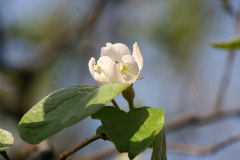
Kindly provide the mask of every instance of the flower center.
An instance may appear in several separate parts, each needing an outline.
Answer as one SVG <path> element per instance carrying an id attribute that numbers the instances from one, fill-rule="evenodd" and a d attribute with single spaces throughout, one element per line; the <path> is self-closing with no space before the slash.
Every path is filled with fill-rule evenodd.
<path id="1" fill-rule="evenodd" d="M 117 66 L 121 74 L 122 72 L 125 68 L 126 67 L 122 64 L 124 63 L 120 63 L 120 65 L 118 62 Z"/>
<path id="2" fill-rule="evenodd" d="M 98 65 L 94 65 L 94 71 L 98 73 L 100 73 L 102 69 L 101 65 L 97 64 Z"/>

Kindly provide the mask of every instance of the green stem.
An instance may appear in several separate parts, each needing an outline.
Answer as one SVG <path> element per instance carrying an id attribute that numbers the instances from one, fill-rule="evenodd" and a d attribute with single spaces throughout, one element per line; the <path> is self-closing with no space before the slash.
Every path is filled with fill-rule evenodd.
<path id="1" fill-rule="evenodd" d="M 122 94 L 124 98 L 125 99 L 126 99 L 129 105 L 129 110 L 133 110 L 134 108 L 134 101 L 135 93 L 133 88 L 133 84 L 131 85 L 126 89 L 122 92 Z"/>
<path id="2" fill-rule="evenodd" d="M 8 156 L 6 152 L 7 151 L 0 151 L 0 154 L 7 160 L 11 160 Z"/>
<path id="3" fill-rule="evenodd" d="M 129 105 L 129 109 L 132 110 L 134 109 L 134 104 L 133 99 L 131 102 L 129 99 L 128 103 Z"/>
<path id="4" fill-rule="evenodd" d="M 118 105 L 114 99 L 111 100 L 111 101 L 115 108 L 119 109 L 120 110 L 119 106 Z"/>

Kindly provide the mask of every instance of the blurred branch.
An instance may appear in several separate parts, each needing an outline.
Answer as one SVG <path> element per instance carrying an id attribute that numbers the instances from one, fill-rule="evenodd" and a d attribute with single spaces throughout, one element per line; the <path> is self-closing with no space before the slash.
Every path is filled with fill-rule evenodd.
<path id="1" fill-rule="evenodd" d="M 31 160 L 41 160 L 45 159 L 50 160 L 54 160 L 55 154 L 54 150 L 52 146 L 48 140 L 47 139 L 45 140 L 40 143 L 30 147 L 29 149 L 28 158 L 26 159 Z"/>
<path id="2" fill-rule="evenodd" d="M 25 94 L 28 90 L 32 80 L 33 80 L 34 76 L 46 68 L 54 62 L 54 58 L 58 52 L 60 50 L 68 45 L 73 43 L 72 39 L 75 41 L 79 40 L 79 37 L 91 29 L 94 24 L 96 23 L 104 9 L 108 1 L 109 0 L 99 0 L 98 2 L 94 2 L 87 15 L 80 24 L 69 29 L 69 28 L 60 32 L 56 35 L 48 39 L 41 42 L 37 47 L 34 52 L 36 53 L 35 56 L 22 67 L 21 68 L 12 66 L 7 64 L 3 61 L 3 58 L 0 53 L 0 72 L 2 72 L 5 77 L 8 77 L 9 81 L 12 81 L 15 85 L 18 97 L 16 99 L 20 101 L 17 103 L 17 107 L 9 107 L 12 103 L 10 100 L 11 104 L 3 103 L 0 100 L 1 106 L 0 104 L 0 109 L 6 113 L 15 117 L 20 118 L 22 117 L 24 113 L 23 109 L 24 103 L 23 101 Z M 0 34 L 2 33 L 0 29 Z M 0 37 L 0 41 L 1 39 L 3 37 Z M 1 48 L 1 42 L 0 45 Z"/>
<path id="3" fill-rule="evenodd" d="M 213 112 L 207 115 L 201 116 L 197 114 L 191 113 L 184 114 L 174 119 L 168 121 L 165 125 L 166 132 L 167 131 L 168 131 L 176 129 L 181 127 L 187 125 L 194 123 L 206 122 L 217 119 L 218 118 L 227 117 L 229 116 L 240 115 L 240 106 L 239 108 L 223 110 Z"/>
<path id="4" fill-rule="evenodd" d="M 39 46 L 37 50 L 40 54 L 41 53 L 39 57 L 37 57 L 33 60 L 29 66 L 33 66 L 27 68 L 36 70 L 43 67 L 44 66 L 53 60 L 54 55 L 60 50 L 68 45 L 76 44 L 74 43 L 78 41 L 79 41 L 80 37 L 85 33 L 92 29 L 92 26 L 96 23 L 104 9 L 106 5 L 107 0 L 100 0 L 96 3 L 93 3 L 93 5 L 91 9 L 88 10 L 90 11 L 87 15 L 81 22 L 81 23 L 68 29 L 63 31 L 56 36 L 49 40 L 45 42 L 44 42 L 40 45 Z M 41 62 L 45 62 L 45 64 L 43 63 Z"/>
<path id="5" fill-rule="evenodd" d="M 94 25 L 101 15 L 104 10 L 105 6 L 106 8 L 107 2 L 110 0 L 100 0 L 96 3 L 95 1 L 93 6 L 92 9 L 89 10 L 93 11 L 89 14 L 89 16 L 84 18 L 82 22 L 84 22 L 78 26 L 74 31 L 73 29 L 72 35 L 75 36 L 80 37 L 82 34 L 87 32 L 87 30 L 89 30 L 93 25 L 94 27 Z"/>
<path id="6" fill-rule="evenodd" d="M 229 1 L 230 0 L 221 0 L 222 6 L 225 11 L 232 16 L 233 14 L 233 9 Z"/>
<path id="7" fill-rule="evenodd" d="M 224 100 L 225 96 L 226 93 L 229 86 L 229 84 L 233 67 L 233 64 L 236 53 L 237 52 L 233 50 L 229 50 L 228 53 L 228 55 L 226 61 L 225 67 L 223 72 L 223 76 L 220 83 L 220 86 L 215 105 L 215 109 L 218 111 L 220 110 L 223 105 Z M 236 36 L 240 18 L 240 5 L 239 3 L 239 7 L 235 17 L 235 23 L 233 32 L 233 36 Z"/>
<path id="8" fill-rule="evenodd" d="M 14 147 L 10 150 L 12 150 L 11 158 L 14 160 L 56 160 L 57 157 L 56 154 L 54 146 L 48 139 L 46 139 L 44 140 L 38 144 L 30 144 L 20 140 L 19 142 L 15 143 L 14 142 Z"/>
<path id="9" fill-rule="evenodd" d="M 38 44 L 38 46 L 35 50 L 34 52 L 38 53 L 35 57 L 30 60 L 23 68 L 10 68 L 5 64 L 3 62 L 1 58 L 0 60 L 0 71 L 7 71 L 11 70 L 19 73 L 21 72 L 26 73 L 33 72 L 37 70 L 41 69 L 51 63 L 55 56 L 57 52 L 68 45 L 71 45 L 78 41 L 82 35 L 92 29 L 92 28 L 102 14 L 106 5 L 107 5 L 108 0 L 100 0 L 96 2 L 93 2 L 92 8 L 89 9 L 89 12 L 86 17 L 82 19 L 80 23 L 64 30 L 60 32 L 56 35 Z"/>
<path id="10" fill-rule="evenodd" d="M 212 145 L 206 146 L 193 145 L 177 143 L 169 143 L 167 146 L 168 150 L 169 150 L 182 153 L 191 154 L 199 155 L 206 154 L 210 153 L 215 152 L 231 144 L 240 140 L 240 133 L 233 135 L 218 143 Z"/>
<path id="11" fill-rule="evenodd" d="M 226 62 L 225 69 L 224 67 L 223 75 L 220 85 L 219 91 L 217 97 L 216 103 L 215 104 L 215 108 L 216 110 L 220 110 L 223 105 L 224 100 L 226 92 L 228 88 L 231 76 L 233 65 L 235 55 L 235 51 L 231 50 L 232 51 L 228 51 L 228 56 Z"/>

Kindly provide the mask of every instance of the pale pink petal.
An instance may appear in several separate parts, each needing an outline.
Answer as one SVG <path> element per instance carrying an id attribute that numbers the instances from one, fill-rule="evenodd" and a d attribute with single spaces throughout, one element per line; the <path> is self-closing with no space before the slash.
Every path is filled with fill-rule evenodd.
<path id="1" fill-rule="evenodd" d="M 88 64 L 90 73 L 91 73 L 92 77 L 94 77 L 94 66 L 96 62 L 95 63 L 95 58 L 92 57 L 89 62 Z"/>
<path id="2" fill-rule="evenodd" d="M 130 55 L 125 55 L 125 57 L 124 55 L 120 64 L 120 70 L 122 77 L 126 82 L 126 83 L 131 84 L 135 82 L 139 74 L 139 68 L 137 62 L 136 62 L 134 57 Z"/>
<path id="3" fill-rule="evenodd" d="M 128 47 L 125 45 L 121 43 L 117 43 L 112 45 L 111 43 L 107 43 L 106 46 L 107 47 L 102 47 L 101 50 L 101 56 L 106 56 L 110 57 L 113 61 L 117 62 L 117 63 L 121 61 L 122 57 L 125 55 L 131 55 L 131 53 Z"/>
<path id="4" fill-rule="evenodd" d="M 133 46 L 133 54 L 132 55 L 135 59 L 137 63 L 139 68 L 139 73 L 142 69 L 143 65 L 143 58 L 139 48 L 136 42 Z"/>
<path id="5" fill-rule="evenodd" d="M 97 62 L 97 65 L 94 66 L 94 78 L 95 80 L 100 86 L 109 84 L 120 83 L 124 83 L 124 79 L 122 78 L 119 70 L 115 63 L 110 57 L 106 56 L 102 56 Z"/>

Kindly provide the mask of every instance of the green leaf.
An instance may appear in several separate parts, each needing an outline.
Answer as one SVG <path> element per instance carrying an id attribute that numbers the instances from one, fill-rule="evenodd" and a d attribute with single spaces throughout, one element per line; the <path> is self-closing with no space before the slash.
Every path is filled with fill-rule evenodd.
<path id="1" fill-rule="evenodd" d="M 38 143 L 59 131 L 80 121 L 96 112 L 109 102 L 116 96 L 129 86 L 128 84 L 122 84 L 117 84 L 105 85 L 101 87 L 86 85 L 78 85 L 65 88 L 54 92 L 49 95 L 43 99 L 34 106 L 24 115 L 19 124 L 19 130 L 21 138 L 25 141 L 29 143 L 34 144 Z"/>
<path id="2" fill-rule="evenodd" d="M 122 153 L 123 152 L 128 152 L 129 144 L 129 132 L 127 116 L 126 112 L 117 109 L 111 106 L 106 106 L 96 113 L 92 115 L 92 118 L 95 119 L 100 119 L 103 125 L 103 128 L 105 132 L 106 132 L 108 137 L 115 145 L 118 151 Z"/>
<path id="3" fill-rule="evenodd" d="M 235 38 L 231 40 L 224 42 L 211 43 L 209 44 L 215 47 L 223 49 L 227 49 L 231 50 L 238 49 L 240 48 L 240 38 L 238 37 L 239 38 Z"/>
<path id="4" fill-rule="evenodd" d="M 108 106 L 103 108 L 92 116 L 93 119 L 100 119 L 103 125 L 104 130 L 107 134 L 108 138 L 114 143 L 116 147 L 119 152 L 128 152 L 129 159 L 132 159 L 140 153 L 144 151 L 153 141 L 155 137 L 163 127 L 164 123 L 164 111 L 160 109 L 155 109 L 147 107 L 137 108 L 132 110 L 127 113 L 121 110 L 119 110 L 113 107 Z"/>
<path id="5" fill-rule="evenodd" d="M 102 125 L 100 126 L 96 129 L 96 135 L 99 136 L 104 133 L 105 133 L 103 129 L 103 126 Z"/>
<path id="6" fill-rule="evenodd" d="M 5 130 L 1 129 L 0 130 L 0 151 L 4 151 L 8 149 L 13 145 L 14 141 L 14 139 L 11 133 Z"/>
<path id="7" fill-rule="evenodd" d="M 152 157 L 151 160 L 167 160 L 166 151 L 166 139 L 164 129 L 164 127 L 155 138 L 152 145 L 153 147 Z"/>

